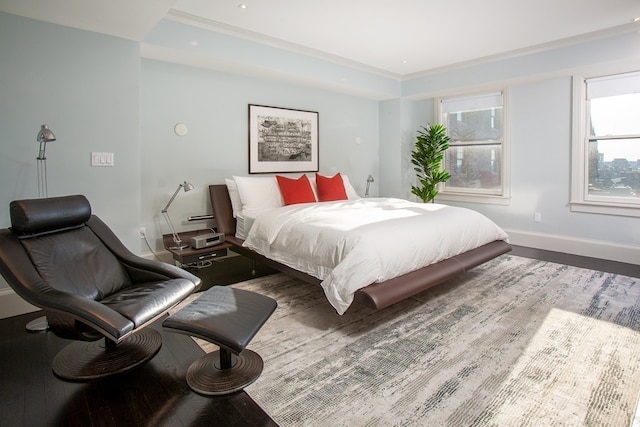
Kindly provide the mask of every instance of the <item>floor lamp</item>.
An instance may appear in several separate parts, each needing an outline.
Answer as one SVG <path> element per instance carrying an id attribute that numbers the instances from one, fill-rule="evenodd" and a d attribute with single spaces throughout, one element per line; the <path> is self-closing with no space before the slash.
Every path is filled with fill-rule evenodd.
<path id="1" fill-rule="evenodd" d="M 48 197 L 47 175 L 46 160 L 46 143 L 56 141 L 56 137 L 46 124 L 43 124 L 37 135 L 36 141 L 39 142 L 39 148 L 38 157 L 36 158 L 37 164 L 38 192 L 39 198 Z M 27 331 L 35 332 L 42 331 L 46 331 L 49 327 L 46 316 L 37 318 L 27 323 L 26 327 Z"/>
<path id="2" fill-rule="evenodd" d="M 56 137 L 46 124 L 43 124 L 37 136 L 37 142 L 39 142 L 39 151 L 37 159 L 36 157 L 37 163 L 38 191 L 40 198 L 44 197 L 48 197 L 47 172 L 46 163 L 46 143 L 56 141 Z"/>
<path id="3" fill-rule="evenodd" d="M 181 239 L 175 230 L 175 229 L 168 213 L 169 207 L 172 203 L 181 189 L 184 189 L 184 192 L 187 192 L 193 189 L 195 187 L 190 183 L 185 181 L 179 185 L 174 193 L 166 205 L 161 211 L 169 227 L 172 234 L 175 245 L 168 249 L 177 250 L 186 248 L 190 245 L 183 244 Z"/>

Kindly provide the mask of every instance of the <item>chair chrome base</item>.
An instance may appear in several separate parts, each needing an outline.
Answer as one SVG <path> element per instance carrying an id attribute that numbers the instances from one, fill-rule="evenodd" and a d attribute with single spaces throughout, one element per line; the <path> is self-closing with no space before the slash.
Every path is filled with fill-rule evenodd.
<path id="1" fill-rule="evenodd" d="M 49 325 L 46 316 L 42 316 L 31 321 L 26 324 L 26 330 L 29 332 L 41 332 L 46 331 L 49 329 Z"/>
<path id="2" fill-rule="evenodd" d="M 116 346 L 107 346 L 104 339 L 92 342 L 76 341 L 61 350 L 53 359 L 52 368 L 55 375 L 64 380 L 79 382 L 99 380 L 107 377 L 126 373 L 148 361 L 156 355 L 160 349 L 162 342 L 161 333 L 151 328 L 147 327 L 133 334 Z"/>
<path id="3" fill-rule="evenodd" d="M 188 369 L 186 375 L 186 379 L 187 383 L 192 390 L 200 394 L 207 395 L 224 395 L 236 392 L 241 390 L 255 381 L 260 375 L 263 369 L 263 361 L 260 355 L 250 350 L 245 349 L 238 355 L 232 355 L 231 367 L 225 369 L 220 365 L 225 363 L 220 360 L 225 358 L 224 351 L 215 351 L 205 355 L 196 360 Z"/>

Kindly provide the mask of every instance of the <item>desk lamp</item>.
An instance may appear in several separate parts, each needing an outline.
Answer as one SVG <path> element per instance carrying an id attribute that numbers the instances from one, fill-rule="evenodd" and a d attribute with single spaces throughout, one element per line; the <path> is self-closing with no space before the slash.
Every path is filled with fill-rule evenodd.
<path id="1" fill-rule="evenodd" d="M 365 198 L 369 197 L 369 192 L 370 184 L 375 181 L 372 175 L 369 175 L 367 178 L 366 185 Z"/>
<path id="2" fill-rule="evenodd" d="M 176 250 L 187 248 L 189 245 L 183 243 L 179 236 L 176 232 L 168 213 L 168 209 L 171 204 L 174 200 L 182 187 L 186 193 L 191 190 L 195 187 L 190 183 L 185 181 L 179 185 L 174 193 L 166 205 L 161 211 L 169 227 L 172 234 L 175 246 L 169 247 L 169 249 Z"/>

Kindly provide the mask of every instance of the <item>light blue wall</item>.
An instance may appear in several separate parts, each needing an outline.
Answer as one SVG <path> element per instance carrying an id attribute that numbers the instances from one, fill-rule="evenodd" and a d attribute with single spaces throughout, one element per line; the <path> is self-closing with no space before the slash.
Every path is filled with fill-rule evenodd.
<path id="1" fill-rule="evenodd" d="M 627 65 L 635 63 L 636 67 L 640 58 L 640 35 L 637 30 L 600 39 L 556 48 L 539 52 L 492 61 L 472 66 L 456 68 L 402 81 L 402 96 L 415 98 L 471 90 L 497 82 L 509 82 L 545 78 L 545 76 L 570 75 L 573 71 L 586 69 L 609 64 L 623 63 Z"/>
<path id="2" fill-rule="evenodd" d="M 508 136 L 511 143 L 511 200 L 509 206 L 446 202 L 480 211 L 505 228 L 520 232 L 608 242 L 614 245 L 640 246 L 640 227 L 638 218 L 570 212 L 572 121 L 572 75 L 579 72 L 584 74 L 640 69 L 640 33 L 628 33 L 569 47 L 490 63 L 423 77 L 404 82 L 403 94 L 417 98 L 423 93 L 443 95 L 477 91 L 483 88 L 507 89 Z M 534 222 L 534 212 L 542 213 L 542 222 Z M 434 99 L 425 99 L 431 104 Z"/>
<path id="3" fill-rule="evenodd" d="M 41 124 L 47 123 L 59 138 L 47 150 L 50 195 L 81 193 L 88 196 L 95 210 L 133 251 L 144 252 L 148 250 L 138 235 L 138 227 L 145 226 L 154 250 L 160 248 L 159 236 L 167 231 L 158 214 L 179 183 L 186 179 L 196 184 L 196 191 L 181 194 L 170 210 L 178 229 L 197 228 L 210 223 L 182 224 L 187 215 L 210 212 L 206 186 L 230 175 L 247 172 L 247 104 L 252 103 L 320 112 L 320 168 L 324 172 L 346 171 L 358 191 L 363 194 L 367 175 L 375 175 L 371 195 L 409 197 L 414 175 L 408 160 L 417 128 L 433 121 L 432 97 L 486 87 L 508 87 L 509 102 L 513 199 L 510 206 L 465 204 L 485 213 L 504 227 L 518 230 L 595 239 L 616 244 L 640 245 L 638 219 L 570 212 L 568 207 L 571 133 L 571 72 L 615 64 L 640 64 L 640 34 L 633 32 L 553 50 L 413 78 L 402 82 L 388 78 L 238 40 L 206 34 L 196 28 L 178 36 L 185 27 L 163 21 L 143 44 L 0 13 L 0 178 L 0 227 L 9 226 L 8 205 L 11 200 L 37 196 L 35 137 Z M 223 53 L 207 67 L 218 67 L 218 71 L 174 64 L 214 50 Z M 90 168 L 90 152 L 114 152 L 114 168 Z M 175 123 L 187 124 L 188 134 L 180 138 L 172 132 Z M 189 47 L 192 36 L 200 37 L 202 52 Z M 140 49 L 148 53 L 144 57 L 164 56 L 167 62 L 141 58 Z M 543 212 L 543 222 L 533 223 L 533 211 Z"/>
<path id="4" fill-rule="evenodd" d="M 400 80 L 368 70 L 356 63 L 343 60 L 337 62 L 325 60 L 321 57 L 310 56 L 239 38 L 168 20 L 162 20 L 145 38 L 142 51 L 151 58 L 167 60 L 171 62 L 195 64 L 204 67 L 211 67 L 244 76 L 267 76 L 273 80 L 307 86 L 313 86 L 372 99 L 383 99 L 399 97 L 401 88 Z"/>
<path id="5" fill-rule="evenodd" d="M 46 151 L 49 196 L 85 194 L 92 204 L 93 211 L 106 221 L 129 247 L 136 247 L 139 241 L 137 231 L 140 218 L 139 166 L 139 45 L 133 42 L 0 13 L 0 138 L 0 227 L 8 227 L 10 223 L 8 208 L 11 200 L 38 197 L 36 162 L 38 147 L 36 136 L 42 124 L 48 124 L 58 140 L 49 144 Z M 114 152 L 115 166 L 111 168 L 90 168 L 91 152 Z M 0 290 L 8 286 L 0 277 Z"/>
<path id="6" fill-rule="evenodd" d="M 133 42 L 0 13 L 0 173 L 2 184 L 0 188 L 0 228 L 9 226 L 8 206 L 11 200 L 38 197 L 36 165 L 38 146 L 35 140 L 41 124 L 48 124 L 58 140 L 47 145 L 47 160 L 49 196 L 84 193 L 92 203 L 93 211 L 109 223 L 128 246 L 138 246 L 139 198 L 139 87 L 140 73 L 139 45 Z M 111 168 L 90 167 L 90 152 L 114 152 L 115 166 Z"/>
<path id="7" fill-rule="evenodd" d="M 155 250 L 162 247 L 160 239 L 168 230 L 160 212 L 181 181 L 188 180 L 197 187 L 189 193 L 181 192 L 172 205 L 169 212 L 176 227 L 184 230 L 212 226 L 210 222 L 187 223 L 186 218 L 191 215 L 211 213 L 208 191 L 208 184 L 224 183 L 224 178 L 234 175 L 248 175 L 248 104 L 255 104 L 319 112 L 319 154 L 320 172 L 328 174 L 339 172 L 346 173 L 359 194 L 364 194 L 367 175 L 378 175 L 378 102 L 301 86 L 263 80 L 152 60 L 143 60 L 141 82 L 141 181 L 142 189 L 141 203 L 142 223 Z M 180 138 L 172 130 L 177 122 L 187 125 L 188 133 Z M 372 185 L 371 194 L 377 194 L 376 187 Z"/>
<path id="8" fill-rule="evenodd" d="M 411 199 L 411 186 L 415 180 L 415 172 L 411 163 L 411 153 L 414 147 L 417 130 L 420 126 L 425 126 L 432 121 L 433 113 L 433 100 L 423 101 L 417 101 L 406 98 L 396 98 L 379 102 L 380 120 L 380 148 L 379 153 L 381 165 L 377 182 L 381 196 Z"/>

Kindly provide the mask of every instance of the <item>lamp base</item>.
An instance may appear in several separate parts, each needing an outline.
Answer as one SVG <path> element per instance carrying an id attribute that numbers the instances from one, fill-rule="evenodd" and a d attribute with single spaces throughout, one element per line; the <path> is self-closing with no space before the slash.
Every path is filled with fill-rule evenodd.
<path id="1" fill-rule="evenodd" d="M 174 250 L 182 250 L 187 248 L 191 245 L 185 244 L 180 244 L 182 245 L 171 246 L 167 249 Z"/>
<path id="2" fill-rule="evenodd" d="M 46 316 L 42 316 L 27 323 L 26 326 L 26 330 L 29 332 L 39 332 L 46 331 L 49 329 L 49 325 Z"/>

